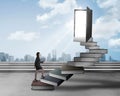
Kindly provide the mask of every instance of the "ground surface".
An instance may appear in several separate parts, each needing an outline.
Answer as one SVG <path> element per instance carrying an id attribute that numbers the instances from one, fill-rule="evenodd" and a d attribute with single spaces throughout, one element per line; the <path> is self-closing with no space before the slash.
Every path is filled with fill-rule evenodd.
<path id="1" fill-rule="evenodd" d="M 61 86 L 55 88 L 55 90 L 49 90 L 45 91 L 41 90 L 39 91 L 35 91 L 31 90 L 31 83 L 34 78 L 34 73 L 0 73 L 0 96 L 120 96 L 120 73 L 88 73 L 75 75 L 70 79 L 69 80 L 64 82 Z"/>

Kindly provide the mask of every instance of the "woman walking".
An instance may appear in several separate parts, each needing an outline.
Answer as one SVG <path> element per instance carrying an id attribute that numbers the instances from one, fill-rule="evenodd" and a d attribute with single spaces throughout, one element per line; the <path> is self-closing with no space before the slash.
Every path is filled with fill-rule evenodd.
<path id="1" fill-rule="evenodd" d="M 44 77 L 44 71 L 41 65 L 39 64 L 44 62 L 41 62 L 40 57 L 40 52 L 37 52 L 36 55 L 36 57 L 34 65 L 36 69 L 35 74 L 35 81 L 37 81 L 37 74 L 39 71 L 42 75 L 41 76 L 42 80 Z"/>

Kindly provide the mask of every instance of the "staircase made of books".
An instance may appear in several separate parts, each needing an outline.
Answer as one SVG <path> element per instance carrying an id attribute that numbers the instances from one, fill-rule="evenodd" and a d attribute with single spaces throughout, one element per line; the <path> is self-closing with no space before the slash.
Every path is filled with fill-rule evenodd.
<path id="1" fill-rule="evenodd" d="M 86 72 L 113 72 L 120 71 L 120 61 L 119 63 L 115 62 L 100 62 L 100 58 L 107 53 L 107 49 L 103 49 L 98 46 L 97 43 L 98 42 L 93 42 L 92 38 L 90 41 L 86 42 L 82 42 L 81 45 L 86 47 L 85 48 L 89 51 L 82 53 L 80 53 L 80 57 L 74 57 L 74 61 L 69 61 L 65 64 L 63 64 L 61 68 L 57 68 L 51 71 L 50 71 L 48 75 L 46 75 L 44 79 L 39 79 L 41 80 L 36 82 L 34 81 L 33 80 L 31 87 L 32 85 L 32 89 L 55 89 L 55 87 L 60 85 L 66 80 L 70 79 L 73 76 L 71 75 L 78 74 L 84 74 Z"/>

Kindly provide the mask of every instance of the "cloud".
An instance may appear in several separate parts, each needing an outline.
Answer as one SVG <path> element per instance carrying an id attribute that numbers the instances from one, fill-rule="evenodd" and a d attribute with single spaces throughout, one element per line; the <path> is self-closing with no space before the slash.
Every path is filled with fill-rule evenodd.
<path id="1" fill-rule="evenodd" d="M 47 42 L 47 46 L 48 46 L 49 46 L 49 50 L 48 47 L 45 48 L 46 52 L 50 52 L 50 50 L 55 49 L 59 49 L 59 53 L 61 49 L 63 51 L 64 50 L 69 51 L 67 50 L 71 51 L 69 47 L 70 46 L 74 46 L 74 44 L 72 43 L 74 43 L 72 39 L 73 35 L 74 27 L 74 9 L 77 8 L 81 8 L 80 4 L 79 6 L 77 0 L 62 0 L 64 1 L 56 0 L 39 0 L 39 5 L 41 9 L 45 12 L 41 14 L 38 14 L 36 19 L 38 19 L 36 20 L 42 24 L 42 25 L 44 24 L 50 27 L 48 28 L 50 29 L 45 29 L 48 30 L 50 33 L 51 31 L 52 36 L 49 37 L 50 40 Z M 78 49 L 75 47 L 74 47 L 74 48 Z M 78 50 L 73 50 L 76 51 Z M 69 45 L 68 43 L 69 41 Z M 51 45 L 52 43 L 52 47 Z M 52 34 L 53 33 L 55 34 Z M 64 45 L 66 46 L 63 46 Z"/>
<path id="2" fill-rule="evenodd" d="M 106 1 L 101 0 L 97 0 L 97 2 L 101 8 L 110 8 L 114 6 L 115 6 L 115 5 L 118 0 L 104 0 Z"/>
<path id="3" fill-rule="evenodd" d="M 120 47 L 120 38 L 115 38 L 117 39 L 110 39 L 108 45 L 109 43 L 110 48 L 111 47 L 117 48 Z"/>
<path id="4" fill-rule="evenodd" d="M 50 27 L 46 25 L 45 25 L 43 25 L 42 24 L 41 29 L 45 29 Z"/>
<path id="5" fill-rule="evenodd" d="M 119 16 L 120 14 L 119 8 L 120 9 L 119 3 L 120 5 L 120 0 L 97 0 L 97 3 L 100 8 L 104 8 L 102 9 L 105 10 L 106 14 L 105 12 L 105 15 L 98 18 L 93 25 L 93 32 L 94 32 L 93 34 L 95 38 L 99 39 L 103 38 L 101 39 L 109 39 L 113 37 L 118 35 L 120 32 L 119 30 L 120 26 L 120 18 Z"/>
<path id="6" fill-rule="evenodd" d="M 67 31 L 71 32 L 75 31 L 73 30 L 74 28 L 74 20 L 72 19 L 70 20 L 69 21 L 64 24 L 66 25 L 64 25 Z"/>
<path id="7" fill-rule="evenodd" d="M 39 34 L 38 34 L 34 32 L 27 32 L 21 31 L 17 31 L 12 33 L 8 36 L 9 41 L 10 40 L 18 40 L 22 41 L 20 40 L 25 41 L 31 41 L 39 38 Z"/>
<path id="8" fill-rule="evenodd" d="M 46 13 L 43 15 L 37 15 L 36 17 L 37 21 L 44 21 L 50 18 L 49 16 L 50 15 Z"/>
<path id="9" fill-rule="evenodd" d="M 99 39 L 103 38 L 104 39 L 109 39 L 114 36 L 118 36 L 116 35 L 120 32 L 119 28 L 120 30 L 120 24 L 119 20 L 118 20 L 115 18 L 109 18 L 108 16 L 104 16 L 99 18 L 98 18 L 95 23 L 94 25 L 93 23 L 93 30 L 94 34 L 93 32 L 95 38 Z"/>
<path id="10" fill-rule="evenodd" d="M 70 13 L 71 11 L 72 10 L 77 7 L 77 5 L 76 0 L 66 0 L 63 2 L 58 2 L 58 0 L 40 0 L 39 2 L 39 6 L 42 8 L 46 9 L 47 8 L 52 9 L 50 11 L 41 15 L 37 15 L 36 17 L 37 21 L 45 21 L 54 17 L 57 15 L 62 15 Z"/>
<path id="11" fill-rule="evenodd" d="M 58 1 L 59 0 L 39 0 L 39 6 L 44 9 L 49 8 L 54 8 Z"/>

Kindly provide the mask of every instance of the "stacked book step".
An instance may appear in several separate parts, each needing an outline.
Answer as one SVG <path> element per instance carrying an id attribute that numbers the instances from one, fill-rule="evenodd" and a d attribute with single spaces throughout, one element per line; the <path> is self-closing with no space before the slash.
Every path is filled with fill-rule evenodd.
<path id="1" fill-rule="evenodd" d="M 54 86 L 46 83 L 44 83 L 39 80 L 37 81 L 33 80 L 32 84 L 30 85 L 32 86 L 31 89 L 34 90 L 53 90 L 54 88 Z"/>
<path id="2" fill-rule="evenodd" d="M 103 54 L 97 53 L 91 53 L 87 52 L 85 53 L 80 53 L 80 57 L 84 58 L 88 57 L 86 58 L 100 58 L 104 55 Z"/>
<path id="3" fill-rule="evenodd" d="M 87 42 L 81 42 L 80 45 L 85 46 L 86 49 L 99 49 L 100 48 L 97 44 L 97 42 L 90 42 L 92 41 L 85 43 Z"/>
<path id="4" fill-rule="evenodd" d="M 107 49 L 91 49 L 90 48 L 89 53 L 95 53 L 106 54 L 107 53 Z"/>
<path id="5" fill-rule="evenodd" d="M 80 61 L 76 62 L 78 61 L 68 61 L 67 65 L 70 66 L 77 67 L 81 67 L 90 66 L 94 65 L 94 62 L 90 62 L 88 61 L 89 62 L 85 61 L 78 62 Z"/>
<path id="6" fill-rule="evenodd" d="M 63 68 L 61 69 L 56 69 L 50 72 L 49 75 L 56 78 L 64 80 L 68 80 L 73 74 L 69 74 L 63 73 L 60 72 L 64 69 Z"/>
<path id="7" fill-rule="evenodd" d="M 74 62 L 95 62 L 99 61 L 99 58 L 93 57 L 74 57 Z"/>
<path id="8" fill-rule="evenodd" d="M 90 42 L 81 42 L 80 44 L 81 46 L 90 47 L 97 46 L 97 42 L 92 42 L 94 41 Z"/>
<path id="9" fill-rule="evenodd" d="M 84 48 L 89 49 L 99 49 L 101 48 L 97 45 L 95 46 L 87 46 Z"/>
<path id="10" fill-rule="evenodd" d="M 84 67 L 76 67 L 68 65 L 63 65 L 61 70 L 62 74 L 79 74 L 84 73 Z"/>
<path id="11" fill-rule="evenodd" d="M 64 80 L 50 76 L 51 75 L 46 75 L 44 79 L 40 79 L 40 81 L 54 86 L 58 86 L 63 83 Z"/>

